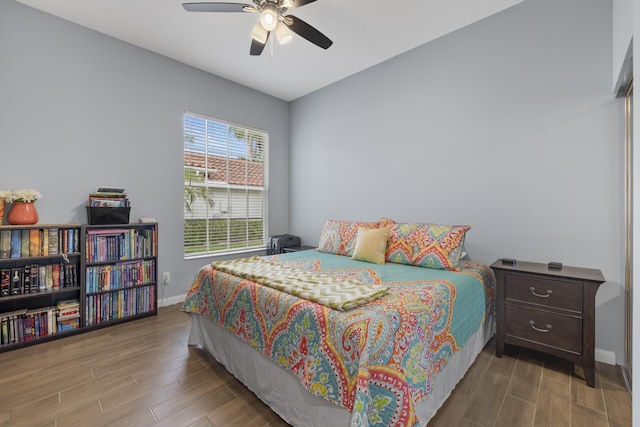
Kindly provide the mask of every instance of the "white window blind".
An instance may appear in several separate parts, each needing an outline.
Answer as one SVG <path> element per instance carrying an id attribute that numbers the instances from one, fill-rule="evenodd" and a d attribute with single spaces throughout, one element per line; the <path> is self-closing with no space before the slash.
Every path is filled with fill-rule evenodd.
<path id="1" fill-rule="evenodd" d="M 267 207 L 268 133 L 210 118 L 193 113 L 184 113 L 184 249 L 185 258 L 265 247 L 267 237 L 266 220 Z"/>

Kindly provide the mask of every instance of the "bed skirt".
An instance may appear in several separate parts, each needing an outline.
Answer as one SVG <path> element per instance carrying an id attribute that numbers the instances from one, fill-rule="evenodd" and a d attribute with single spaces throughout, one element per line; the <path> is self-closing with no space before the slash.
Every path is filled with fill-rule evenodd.
<path id="1" fill-rule="evenodd" d="M 351 414 L 348 410 L 319 397 L 310 394 L 291 373 L 281 368 L 227 331 L 200 314 L 190 313 L 192 323 L 189 339 L 189 345 L 202 347 L 285 421 L 293 426 L 320 427 L 350 426 Z M 416 412 L 421 426 L 425 426 L 443 404 L 495 332 L 495 319 L 492 317 L 487 319 L 481 328 L 470 338 L 465 346 L 453 355 L 447 365 L 437 376 L 433 383 L 433 390 L 430 397 L 416 404 Z"/>

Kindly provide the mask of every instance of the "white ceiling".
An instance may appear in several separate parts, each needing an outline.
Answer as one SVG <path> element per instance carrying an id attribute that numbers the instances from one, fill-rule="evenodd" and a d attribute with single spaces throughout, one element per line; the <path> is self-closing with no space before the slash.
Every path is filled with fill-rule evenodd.
<path id="1" fill-rule="evenodd" d="M 186 12 L 181 5 L 184 0 L 15 0 L 22 3 L 119 39 L 287 101 L 295 99 L 523 1 L 513 0 L 319 0 L 288 12 L 315 27 L 335 43 L 326 51 L 295 35 L 291 43 L 280 46 L 272 36 L 261 56 L 249 56 L 252 28 L 257 22 L 260 15 L 251 13 L 204 13 Z M 237 3 L 251 3 L 242 0 Z"/>

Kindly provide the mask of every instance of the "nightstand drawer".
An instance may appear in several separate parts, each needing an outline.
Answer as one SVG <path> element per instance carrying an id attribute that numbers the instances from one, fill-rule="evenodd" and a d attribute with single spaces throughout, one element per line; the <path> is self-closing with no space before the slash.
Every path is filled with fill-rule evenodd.
<path id="1" fill-rule="evenodd" d="M 505 334 L 509 336 L 526 340 L 542 345 L 578 354 L 582 353 L 582 318 L 574 317 L 516 305 L 505 304 Z"/>
<path id="2" fill-rule="evenodd" d="M 517 301 L 581 313 L 582 311 L 582 287 L 578 282 L 577 284 L 549 279 L 535 277 L 530 275 L 505 274 L 505 301 Z"/>

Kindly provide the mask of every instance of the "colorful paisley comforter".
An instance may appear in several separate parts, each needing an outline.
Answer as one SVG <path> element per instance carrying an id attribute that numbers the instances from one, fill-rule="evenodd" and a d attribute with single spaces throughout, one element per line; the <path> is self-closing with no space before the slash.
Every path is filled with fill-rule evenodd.
<path id="1" fill-rule="evenodd" d="M 273 256 L 268 259 L 309 271 L 319 271 L 390 289 L 386 295 L 349 311 L 340 311 L 213 269 L 211 265 L 203 267 L 196 276 L 183 305 L 182 311 L 201 314 L 222 327 L 297 377 L 309 392 L 345 408 L 352 413 L 352 426 L 412 426 L 418 424 L 414 409 L 415 404 L 429 397 L 435 375 L 443 369 L 449 359 L 478 329 L 493 310 L 495 279 L 489 266 L 464 260 L 460 273 L 391 263 L 379 265 L 356 261 L 348 257 L 312 251 L 303 251 Z"/>

